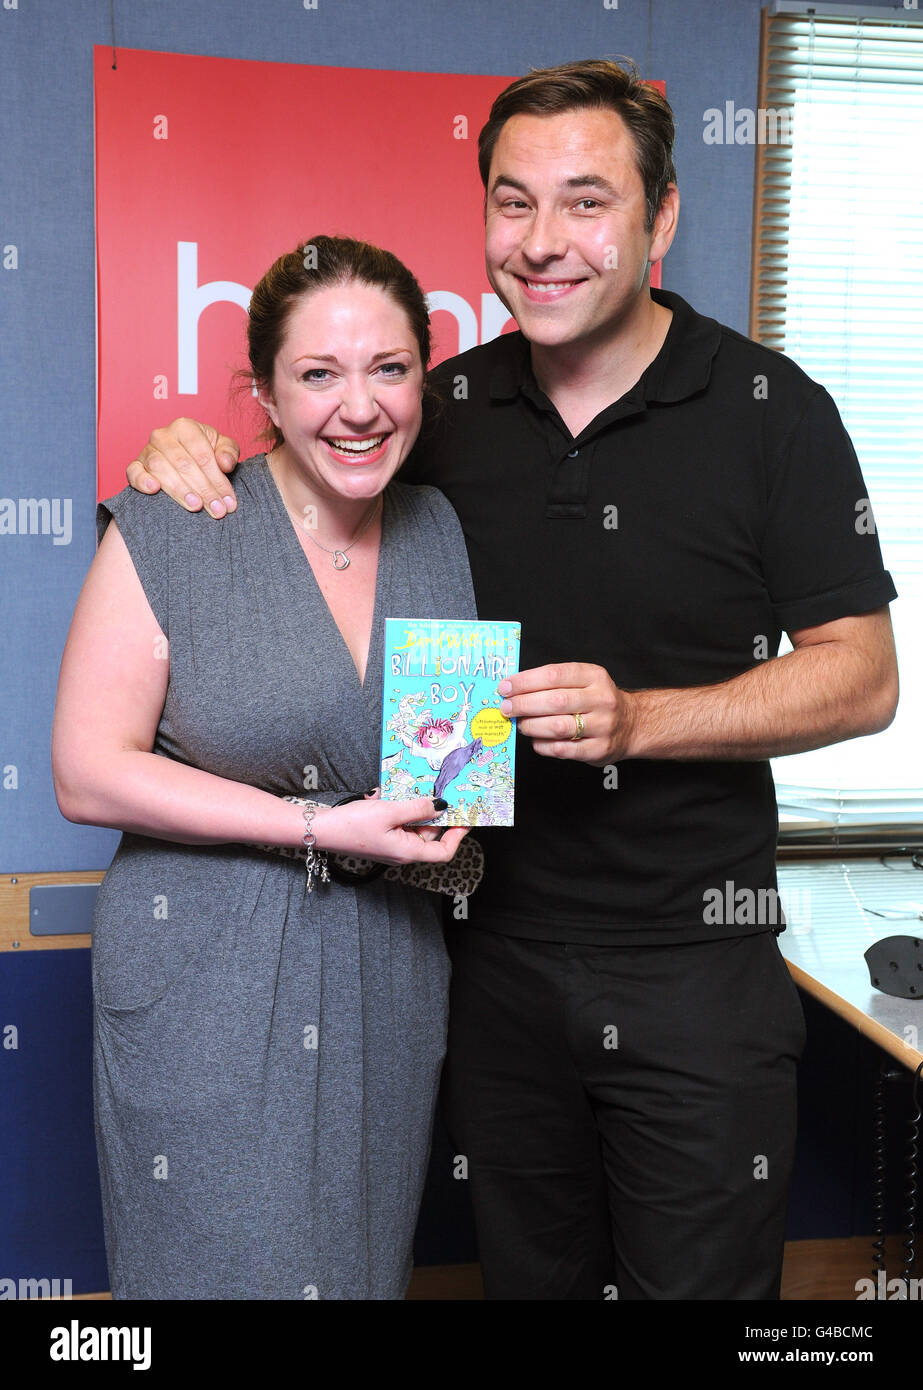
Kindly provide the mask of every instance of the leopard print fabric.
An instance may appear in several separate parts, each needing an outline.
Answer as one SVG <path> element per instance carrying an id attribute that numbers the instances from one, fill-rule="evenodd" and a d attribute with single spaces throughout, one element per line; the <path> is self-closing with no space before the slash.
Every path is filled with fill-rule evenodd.
<path id="1" fill-rule="evenodd" d="M 469 833 L 465 836 L 452 860 L 446 863 L 413 863 L 389 866 L 382 876 L 387 879 L 399 880 L 411 886 L 455 896 L 467 897 L 476 890 L 483 876 L 484 856 L 480 843 Z M 352 854 L 330 854 L 331 860 L 346 872 L 364 874 L 374 861 Z M 260 844 L 255 848 L 285 857 L 304 860 L 306 853 L 303 848 Z M 306 799 L 288 796 L 283 799 L 299 805 L 306 805 Z"/>

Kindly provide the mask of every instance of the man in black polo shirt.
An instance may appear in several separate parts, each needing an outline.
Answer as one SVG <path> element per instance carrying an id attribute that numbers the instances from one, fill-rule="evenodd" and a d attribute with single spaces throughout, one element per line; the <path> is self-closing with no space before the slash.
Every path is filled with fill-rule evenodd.
<path id="1" fill-rule="evenodd" d="M 761 1299 L 777 1297 L 794 1138 L 795 1066 L 804 1041 L 804 1017 L 775 938 L 784 923 L 775 893 L 776 807 L 768 759 L 883 729 L 893 718 L 898 683 L 887 603 L 896 595 L 871 527 L 860 468 L 830 397 L 788 360 L 699 315 L 677 295 L 649 290 L 649 267 L 670 248 L 678 212 L 669 106 L 613 64 L 590 61 L 530 74 L 499 96 L 478 145 L 486 193 L 487 275 L 522 330 L 458 356 L 433 372 L 447 405 L 406 476 L 438 485 L 454 504 L 465 531 L 481 617 L 521 620 L 523 668 L 505 692 L 520 735 L 515 833 L 484 832 L 488 871 L 464 922 L 448 927 L 454 979 L 444 1097 L 451 1134 L 468 1167 L 487 1296 L 530 1299 Z M 171 496 L 189 493 L 174 464 L 204 464 L 191 481 L 206 504 L 228 493 L 205 433 L 185 421 L 156 433 L 141 458 Z M 777 657 L 783 629 L 796 650 Z"/>

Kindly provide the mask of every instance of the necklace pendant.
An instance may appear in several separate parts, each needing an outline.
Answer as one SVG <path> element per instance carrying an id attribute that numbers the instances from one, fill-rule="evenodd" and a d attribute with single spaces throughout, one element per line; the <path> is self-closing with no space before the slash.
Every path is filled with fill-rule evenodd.
<path id="1" fill-rule="evenodd" d="M 334 555 L 333 564 L 337 570 L 344 570 L 349 566 L 350 562 L 349 558 L 342 550 L 334 550 L 333 555 Z"/>

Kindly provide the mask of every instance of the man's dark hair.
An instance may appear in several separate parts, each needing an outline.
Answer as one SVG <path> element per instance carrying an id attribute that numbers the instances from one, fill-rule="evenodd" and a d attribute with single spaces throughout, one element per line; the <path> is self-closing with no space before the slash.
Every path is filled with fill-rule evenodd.
<path id="1" fill-rule="evenodd" d="M 677 180 L 673 161 L 674 121 L 670 105 L 658 90 L 640 80 L 634 66 L 601 59 L 590 59 L 532 71 L 506 88 L 495 100 L 478 140 L 478 160 L 482 182 L 487 190 L 491 158 L 502 127 L 514 114 L 553 115 L 586 108 L 609 108 L 621 117 L 634 141 L 638 169 L 643 182 L 647 211 L 647 231 L 651 230 L 669 183 Z"/>

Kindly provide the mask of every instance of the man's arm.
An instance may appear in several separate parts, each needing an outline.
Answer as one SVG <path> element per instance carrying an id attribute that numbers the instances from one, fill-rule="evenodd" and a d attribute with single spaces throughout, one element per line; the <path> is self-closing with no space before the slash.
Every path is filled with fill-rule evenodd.
<path id="1" fill-rule="evenodd" d="M 517 718 L 519 731 L 532 739 L 536 753 L 600 765 L 632 758 L 695 760 L 760 760 L 805 751 L 884 729 L 892 722 L 898 701 L 898 672 L 889 610 L 886 606 L 868 614 L 849 617 L 789 633 L 794 649 L 719 685 L 628 692 L 617 687 L 603 668 L 583 663 L 567 663 L 521 672 L 500 684 L 504 713 Z M 573 742 L 578 711 L 584 720 L 584 737 Z"/>
<path id="2" fill-rule="evenodd" d="M 239 446 L 236 441 L 219 433 L 217 429 L 188 418 L 178 418 L 165 428 L 153 430 L 148 443 L 126 470 L 127 481 L 137 492 L 152 493 L 162 490 L 189 511 L 199 511 L 203 506 L 216 518 L 236 509 L 237 503 L 233 488 L 225 475 L 235 468 L 239 459 Z"/>

